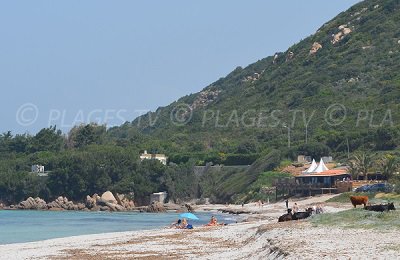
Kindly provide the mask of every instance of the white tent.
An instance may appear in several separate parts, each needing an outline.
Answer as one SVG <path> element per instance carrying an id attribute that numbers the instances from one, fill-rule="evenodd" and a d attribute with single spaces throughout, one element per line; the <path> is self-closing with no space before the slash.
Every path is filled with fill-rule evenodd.
<path id="1" fill-rule="evenodd" d="M 310 167 L 305 171 L 303 172 L 306 173 L 310 173 L 315 172 L 315 170 L 318 166 L 315 161 L 314 158 L 313 160 Z"/>
<path id="2" fill-rule="evenodd" d="M 318 166 L 314 171 L 314 172 L 318 173 L 323 172 L 329 170 L 324 163 L 322 159 L 322 157 Z"/>

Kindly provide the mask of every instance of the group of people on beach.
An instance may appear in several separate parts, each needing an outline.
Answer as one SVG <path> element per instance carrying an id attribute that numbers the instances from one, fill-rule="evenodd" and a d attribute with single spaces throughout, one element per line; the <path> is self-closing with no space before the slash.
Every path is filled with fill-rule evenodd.
<path id="1" fill-rule="evenodd" d="M 183 220 L 179 219 L 175 222 L 171 224 L 170 228 L 183 229 L 193 229 L 193 226 L 187 222 L 186 218 L 181 219 Z M 213 215 L 209 221 L 210 222 L 203 226 L 219 226 L 228 225 L 224 223 L 218 223 L 218 221 L 216 217 L 214 216 Z"/>
<path id="2" fill-rule="evenodd" d="M 179 219 L 175 222 L 171 224 L 170 228 L 183 229 L 193 229 L 193 226 L 187 222 L 186 218 L 181 219 L 183 220 Z"/>
<path id="3" fill-rule="evenodd" d="M 324 209 L 322 204 L 318 203 L 318 204 L 312 206 L 312 210 L 313 214 L 319 214 L 324 213 Z M 291 211 L 293 214 L 299 212 L 299 208 L 297 204 L 298 203 L 294 203 L 294 204 L 291 209 Z M 289 209 L 289 200 L 287 199 L 285 200 L 286 208 Z"/>

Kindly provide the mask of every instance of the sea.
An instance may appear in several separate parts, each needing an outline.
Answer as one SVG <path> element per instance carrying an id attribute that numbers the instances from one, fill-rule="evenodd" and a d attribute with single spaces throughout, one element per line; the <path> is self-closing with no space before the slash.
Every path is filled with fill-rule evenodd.
<path id="1" fill-rule="evenodd" d="M 0 210 L 0 244 L 5 244 L 29 242 L 65 237 L 81 235 L 128 231 L 147 230 L 161 228 L 169 226 L 179 218 L 179 213 L 147 213 L 125 212 L 92 212 L 70 211 L 40 211 L 18 210 Z M 223 222 L 229 224 L 237 221 L 236 217 L 231 215 L 207 213 L 195 213 L 200 220 L 188 220 L 194 227 L 203 225 L 209 222 L 211 215 L 217 216 L 219 222 Z"/>

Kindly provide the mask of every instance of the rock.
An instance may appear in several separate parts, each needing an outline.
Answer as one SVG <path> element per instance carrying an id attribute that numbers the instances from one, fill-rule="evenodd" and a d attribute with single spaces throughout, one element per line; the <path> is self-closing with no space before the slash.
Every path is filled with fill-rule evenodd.
<path id="1" fill-rule="evenodd" d="M 185 208 L 186 207 L 188 212 L 193 213 L 195 212 L 194 208 L 189 204 L 185 204 Z"/>
<path id="2" fill-rule="evenodd" d="M 96 206 L 96 199 L 91 197 L 88 195 L 87 194 L 85 205 L 88 209 L 90 209 Z"/>
<path id="3" fill-rule="evenodd" d="M 380 5 L 378 4 L 374 6 L 374 9 L 376 9 L 380 7 Z"/>
<path id="4" fill-rule="evenodd" d="M 153 201 L 147 208 L 147 212 L 155 213 L 166 212 L 166 210 L 163 204 L 159 202 Z"/>
<path id="5" fill-rule="evenodd" d="M 335 44 L 341 41 L 344 37 L 352 32 L 352 30 L 345 25 L 342 25 L 338 27 L 339 31 L 338 33 L 332 35 L 333 39 L 331 41 L 332 44 Z"/>
<path id="6" fill-rule="evenodd" d="M 343 34 L 346 35 L 350 34 L 352 31 L 350 28 L 344 28 L 343 30 Z"/>
<path id="7" fill-rule="evenodd" d="M 400 40 L 399 39 L 397 43 L 400 44 Z"/>
<path id="8" fill-rule="evenodd" d="M 290 51 L 289 51 L 286 57 L 286 62 L 292 60 L 294 56 L 294 52 Z"/>
<path id="9" fill-rule="evenodd" d="M 98 209 L 100 209 L 100 211 L 108 211 L 109 209 L 110 208 L 106 206 L 102 206 Z"/>
<path id="10" fill-rule="evenodd" d="M 274 55 L 273 64 L 276 64 L 277 58 L 278 60 L 279 55 L 277 53 Z"/>
<path id="11" fill-rule="evenodd" d="M 235 209 L 226 208 L 228 209 L 218 209 L 218 211 L 221 211 L 223 213 L 236 214 L 234 215 L 245 214 L 249 214 L 252 212 L 248 211 L 247 211 Z"/>
<path id="12" fill-rule="evenodd" d="M 25 209 L 40 210 L 47 209 L 47 203 L 42 199 L 38 197 L 34 199 L 31 197 L 30 196 L 27 200 L 20 202 L 18 206 L 16 207 L 19 209 Z"/>
<path id="13" fill-rule="evenodd" d="M 80 210 L 84 210 L 85 208 L 85 204 L 81 203 L 78 203 L 77 205 L 77 209 Z"/>
<path id="14" fill-rule="evenodd" d="M 126 198 L 124 198 L 121 202 L 121 206 L 125 208 L 127 210 L 132 210 L 135 206 L 134 202 Z"/>
<path id="15" fill-rule="evenodd" d="M 65 209 L 61 208 L 59 208 L 53 207 L 55 208 L 50 208 L 47 210 L 52 211 L 62 211 Z"/>
<path id="16" fill-rule="evenodd" d="M 109 191 L 107 191 L 103 193 L 101 197 L 102 200 L 110 203 L 116 204 L 118 203 L 116 199 L 113 194 Z"/>
<path id="17" fill-rule="evenodd" d="M 310 55 L 317 53 L 322 47 L 322 45 L 320 43 L 316 42 L 314 42 L 310 51 Z"/>
<path id="18" fill-rule="evenodd" d="M 125 208 L 120 205 L 107 202 L 106 201 L 106 206 L 108 207 L 110 211 L 126 211 Z"/>

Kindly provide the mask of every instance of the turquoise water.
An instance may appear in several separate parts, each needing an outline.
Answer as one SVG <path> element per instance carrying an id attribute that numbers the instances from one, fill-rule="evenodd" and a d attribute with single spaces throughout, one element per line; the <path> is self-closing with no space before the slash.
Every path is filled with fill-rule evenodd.
<path id="1" fill-rule="evenodd" d="M 48 239 L 80 235 L 114 232 L 153 229 L 168 226 L 179 218 L 179 214 L 175 213 L 163 213 L 157 214 L 121 212 L 116 213 L 104 212 L 87 212 L 65 211 L 60 212 L 46 211 L 12 211 L 0 210 L 0 244 L 4 244 L 37 241 Z M 195 227 L 207 223 L 210 219 L 212 213 L 195 213 L 201 219 L 197 221 L 188 221 Z M 216 214 L 219 222 L 231 223 L 235 222 L 235 218 L 228 215 L 221 215 Z"/>

